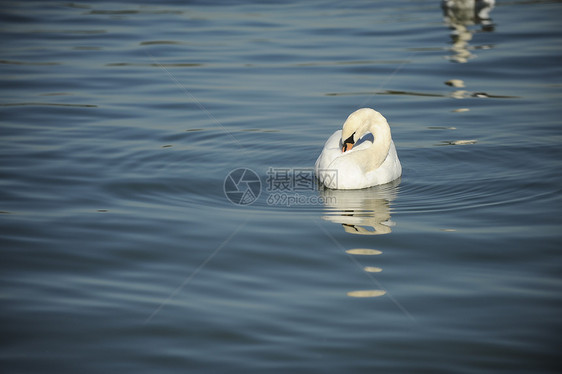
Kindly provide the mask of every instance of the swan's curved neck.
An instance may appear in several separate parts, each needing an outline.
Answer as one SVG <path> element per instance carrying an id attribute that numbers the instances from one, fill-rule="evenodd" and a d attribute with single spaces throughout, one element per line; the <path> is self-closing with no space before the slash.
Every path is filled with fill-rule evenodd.
<path id="1" fill-rule="evenodd" d="M 365 171 L 369 171 L 374 170 L 381 166 L 385 160 L 389 152 L 391 144 L 391 134 L 389 126 L 386 122 L 374 121 L 368 121 L 364 135 L 369 132 L 374 136 L 373 144 L 368 148 L 358 151 L 356 157 L 361 158 L 361 163 L 364 165 Z"/>

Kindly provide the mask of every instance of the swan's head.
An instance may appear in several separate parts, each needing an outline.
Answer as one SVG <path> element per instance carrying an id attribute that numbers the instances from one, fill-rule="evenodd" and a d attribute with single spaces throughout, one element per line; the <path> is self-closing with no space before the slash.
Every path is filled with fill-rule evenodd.
<path id="1" fill-rule="evenodd" d="M 342 153 L 351 150 L 356 142 L 366 134 L 371 132 L 372 125 L 384 124 L 388 126 L 386 119 L 378 112 L 369 108 L 362 108 L 350 114 L 343 125 L 342 132 Z"/>

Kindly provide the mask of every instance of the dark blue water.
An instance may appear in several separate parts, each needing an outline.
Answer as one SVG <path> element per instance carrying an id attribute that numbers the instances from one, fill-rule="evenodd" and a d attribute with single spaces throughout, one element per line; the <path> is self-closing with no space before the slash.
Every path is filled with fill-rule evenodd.
<path id="1" fill-rule="evenodd" d="M 562 329 L 561 278 L 562 42 L 561 3 L 552 1 L 500 1 L 479 18 L 472 12 L 442 11 L 439 1 L 320 1 L 298 2 L 104 2 L 21 1 L 0 4 L 0 76 L 1 364 L 3 372 L 114 373 L 294 372 L 299 373 L 474 373 L 557 372 Z M 357 191 L 318 190 L 310 171 L 328 136 L 340 127 L 348 114 L 361 107 L 373 107 L 388 117 L 404 173 L 396 183 Z M 238 187 L 247 200 L 225 194 L 225 178 L 237 168 L 252 170 Z"/>

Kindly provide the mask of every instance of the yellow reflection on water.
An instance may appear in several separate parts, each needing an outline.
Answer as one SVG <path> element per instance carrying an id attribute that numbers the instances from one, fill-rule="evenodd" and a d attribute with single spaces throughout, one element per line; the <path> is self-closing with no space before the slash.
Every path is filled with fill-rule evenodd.
<path id="1" fill-rule="evenodd" d="M 382 272 L 382 268 L 369 266 L 367 266 L 363 268 L 365 271 L 371 273 L 375 273 Z"/>
<path id="2" fill-rule="evenodd" d="M 358 190 L 334 190 L 326 189 L 320 190 L 326 214 L 321 218 L 334 223 L 340 224 L 346 233 L 361 235 L 378 235 L 391 233 L 395 224 L 391 219 L 391 202 L 395 199 L 398 192 L 397 186 L 401 183 L 399 178 L 395 181 L 384 185 Z M 367 256 L 377 256 L 382 254 L 381 250 L 370 248 L 352 248 L 344 251 L 352 258 L 354 263 L 368 276 L 377 288 L 383 288 L 374 277 L 374 273 L 380 273 L 383 269 L 375 264 L 362 264 L 356 256 L 364 256 L 363 260 L 367 261 L 371 260 Z M 380 289 L 369 289 L 367 290 L 355 290 L 347 292 L 347 296 L 355 298 L 371 298 L 385 295 L 387 291 Z"/>
<path id="3" fill-rule="evenodd" d="M 346 296 L 359 298 L 376 297 L 384 295 L 387 292 L 383 290 L 359 290 L 355 291 L 349 291 Z M 346 250 L 346 253 L 352 255 L 379 255 L 383 253 L 380 250 L 364 248 L 358 248 Z M 365 266 L 361 269 L 367 273 L 380 273 L 383 269 L 379 267 L 373 266 Z M 359 261 L 355 261 L 357 265 L 359 265 Z M 370 277 L 374 280 L 371 274 Z"/>
<path id="4" fill-rule="evenodd" d="M 355 291 L 351 291 L 346 294 L 351 297 L 361 298 L 378 297 L 386 294 L 386 291 L 382 290 L 359 290 Z"/>
<path id="5" fill-rule="evenodd" d="M 350 254 L 359 255 L 379 255 L 383 253 L 379 250 L 373 249 L 368 249 L 358 248 L 356 249 L 352 249 L 346 250 L 346 253 Z"/>

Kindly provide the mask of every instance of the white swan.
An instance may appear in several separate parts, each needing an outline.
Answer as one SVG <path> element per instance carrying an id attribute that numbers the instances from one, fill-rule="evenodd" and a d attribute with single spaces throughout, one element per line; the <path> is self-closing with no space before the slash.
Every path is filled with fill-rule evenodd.
<path id="1" fill-rule="evenodd" d="M 322 152 L 316 161 L 315 168 L 316 175 L 321 183 L 332 189 L 359 189 L 390 182 L 400 177 L 402 170 L 391 135 L 391 131 L 386 119 L 378 112 L 369 108 L 362 108 L 350 114 L 344 124 L 342 130 L 337 130 L 326 142 Z"/>

